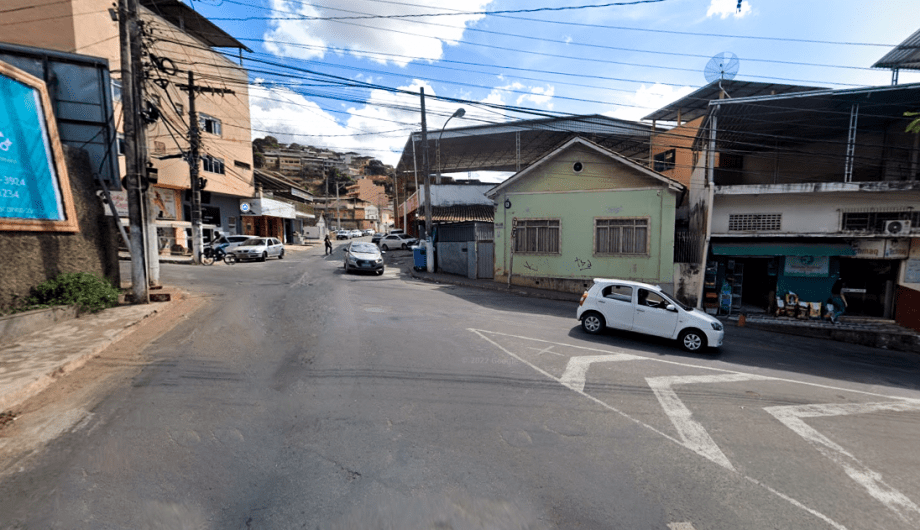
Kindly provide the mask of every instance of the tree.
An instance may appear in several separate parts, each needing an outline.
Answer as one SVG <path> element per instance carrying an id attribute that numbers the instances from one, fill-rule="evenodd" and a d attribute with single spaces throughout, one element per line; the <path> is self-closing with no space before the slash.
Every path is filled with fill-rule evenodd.
<path id="1" fill-rule="evenodd" d="M 920 117 L 917 117 L 907 126 L 906 131 L 908 133 L 920 134 Z M 908 117 L 920 116 L 920 112 L 905 112 L 903 116 Z"/>

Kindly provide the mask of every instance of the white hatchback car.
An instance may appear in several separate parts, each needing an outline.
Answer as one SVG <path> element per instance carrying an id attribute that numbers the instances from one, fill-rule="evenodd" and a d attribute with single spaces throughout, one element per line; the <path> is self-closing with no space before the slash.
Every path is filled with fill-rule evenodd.
<path id="1" fill-rule="evenodd" d="M 584 293 L 575 316 L 581 321 L 584 330 L 592 334 L 599 334 L 605 327 L 648 334 L 677 340 L 682 348 L 690 352 L 698 352 L 710 347 L 716 348 L 722 345 L 724 337 L 723 324 L 711 315 L 678 302 L 653 285 L 630 281 L 598 278 L 594 280 L 594 285 Z"/>

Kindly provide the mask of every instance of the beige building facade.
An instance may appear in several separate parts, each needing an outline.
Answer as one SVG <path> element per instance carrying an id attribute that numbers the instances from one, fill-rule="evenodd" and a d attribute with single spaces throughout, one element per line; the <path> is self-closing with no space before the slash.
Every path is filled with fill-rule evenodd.
<path id="1" fill-rule="evenodd" d="M 232 233 L 240 232 L 239 199 L 254 196 L 254 184 L 247 74 L 245 69 L 226 57 L 220 50 L 246 47 L 178 0 L 140 0 L 147 55 L 144 60 L 154 66 L 145 82 L 146 106 L 157 119 L 146 127 L 148 152 L 152 166 L 157 169 L 158 181 L 151 188 L 150 197 L 162 248 L 188 247 L 190 169 L 182 154 L 188 152 L 189 108 L 188 71 L 194 72 L 196 88 L 196 109 L 201 130 L 200 177 L 206 181 L 203 196 L 203 218 L 207 228 Z M 43 4 L 33 9 L 34 0 L 4 0 L 4 24 L 0 26 L 0 41 L 100 57 L 108 59 L 113 80 L 120 79 L 120 52 L 118 23 L 112 0 L 68 0 Z M 120 82 L 113 81 L 115 122 L 122 131 Z M 124 156 L 119 156 L 120 168 L 124 175 Z"/>

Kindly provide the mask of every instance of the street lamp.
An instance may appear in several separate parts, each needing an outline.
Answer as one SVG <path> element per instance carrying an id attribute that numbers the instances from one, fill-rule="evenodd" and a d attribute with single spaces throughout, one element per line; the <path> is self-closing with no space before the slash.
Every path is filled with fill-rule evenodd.
<path id="1" fill-rule="evenodd" d="M 452 118 L 457 117 L 463 117 L 465 114 L 465 108 L 458 108 L 448 119 L 444 124 L 439 134 L 438 140 L 436 145 L 437 149 L 438 169 L 437 183 L 440 184 L 441 182 L 441 158 L 440 145 L 441 137 L 447 125 Z"/>

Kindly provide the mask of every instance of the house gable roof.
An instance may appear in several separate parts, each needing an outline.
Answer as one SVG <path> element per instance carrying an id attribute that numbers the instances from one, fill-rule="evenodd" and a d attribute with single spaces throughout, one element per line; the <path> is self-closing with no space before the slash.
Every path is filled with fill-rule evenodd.
<path id="1" fill-rule="evenodd" d="M 609 150 L 581 137 L 574 137 L 542 157 L 532 164 L 486 192 L 486 196 L 493 199 L 500 193 L 516 183 L 522 181 L 562 153 L 575 146 L 583 146 L 593 151 L 656 181 L 674 191 L 683 191 L 687 188 L 679 182 L 663 175 L 631 160 L 619 154 Z"/>

